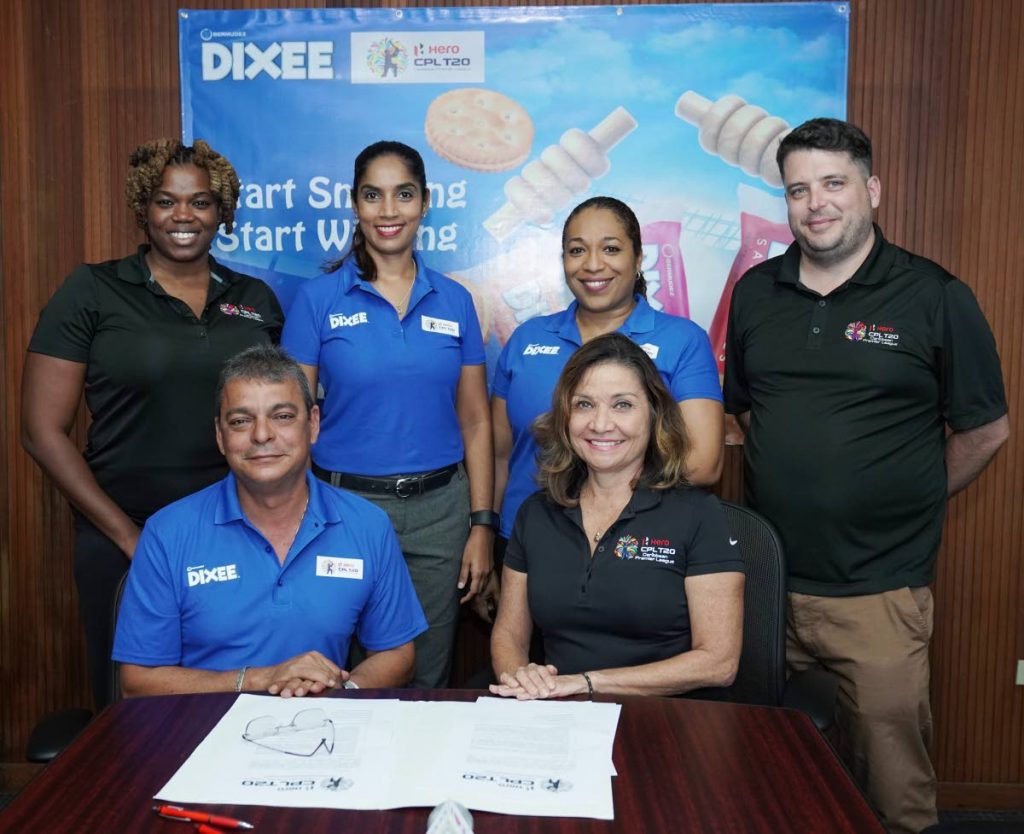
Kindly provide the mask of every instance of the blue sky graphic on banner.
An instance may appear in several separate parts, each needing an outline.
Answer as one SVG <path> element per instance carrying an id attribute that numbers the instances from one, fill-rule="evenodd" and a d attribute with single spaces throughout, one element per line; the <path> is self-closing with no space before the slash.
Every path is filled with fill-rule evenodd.
<path id="1" fill-rule="evenodd" d="M 630 203 L 644 227 L 644 266 L 654 307 L 693 319 L 709 331 L 717 352 L 723 338 L 728 291 L 746 268 L 791 242 L 773 153 L 786 129 L 814 116 L 845 117 L 849 10 L 846 3 L 509 8 L 180 11 L 180 56 L 184 140 L 205 139 L 233 162 L 244 185 L 234 234 L 219 234 L 213 249 L 219 260 L 269 281 L 287 308 L 296 285 L 347 248 L 352 232 L 350 185 L 354 155 L 378 139 L 397 139 L 420 149 L 426 164 L 432 204 L 417 241 L 429 264 L 463 283 L 473 291 L 492 359 L 519 321 L 567 306 L 560 254 L 560 228 L 571 207 L 592 195 L 609 194 Z"/>

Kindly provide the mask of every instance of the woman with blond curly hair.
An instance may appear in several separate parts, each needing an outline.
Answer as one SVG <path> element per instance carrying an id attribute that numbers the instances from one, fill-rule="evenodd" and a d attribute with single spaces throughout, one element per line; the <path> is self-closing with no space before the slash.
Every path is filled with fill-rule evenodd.
<path id="1" fill-rule="evenodd" d="M 28 451 L 72 505 L 75 519 L 75 575 L 86 636 L 90 677 L 97 709 L 111 700 L 108 671 L 111 641 L 111 611 L 118 582 L 128 567 L 143 523 L 156 510 L 223 477 L 228 469 L 216 445 L 213 427 L 215 386 L 223 361 L 252 344 L 278 342 L 284 318 L 273 292 L 261 281 L 232 271 L 213 259 L 209 248 L 222 223 L 231 232 L 240 183 L 231 163 L 201 140 L 189 147 L 171 138 L 144 143 L 130 155 L 125 197 L 148 241 L 135 254 L 118 260 L 77 266 L 44 307 L 28 348 L 23 377 L 22 442 Z M 84 455 L 69 436 L 83 391 L 91 419 Z"/>
<path id="2" fill-rule="evenodd" d="M 493 694 L 524 699 L 596 694 L 673 695 L 704 687 L 727 686 L 735 677 L 742 644 L 743 559 L 728 531 L 722 508 L 714 497 L 688 485 L 686 476 L 689 445 L 682 415 L 652 359 L 625 334 L 611 332 L 588 341 L 567 361 L 555 386 L 550 410 L 535 421 L 540 490 L 524 501 L 517 515 L 504 563 L 501 603 L 491 642 L 493 668 L 499 683 L 490 687 Z M 529 662 L 528 653 L 534 622 L 543 636 L 544 664 Z"/>

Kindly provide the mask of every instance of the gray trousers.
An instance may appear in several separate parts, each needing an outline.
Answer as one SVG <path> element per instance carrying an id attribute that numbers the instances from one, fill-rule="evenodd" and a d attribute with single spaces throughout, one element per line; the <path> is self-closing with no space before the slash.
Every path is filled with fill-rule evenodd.
<path id="1" fill-rule="evenodd" d="M 416 669 L 411 685 L 416 688 L 447 688 L 449 681 L 456 628 L 459 617 L 459 598 L 461 594 L 457 587 L 464 547 L 468 538 L 470 505 L 468 479 L 462 465 L 447 486 L 408 498 L 352 491 L 386 511 L 393 524 L 414 586 L 428 623 L 428 630 L 415 639 Z"/>

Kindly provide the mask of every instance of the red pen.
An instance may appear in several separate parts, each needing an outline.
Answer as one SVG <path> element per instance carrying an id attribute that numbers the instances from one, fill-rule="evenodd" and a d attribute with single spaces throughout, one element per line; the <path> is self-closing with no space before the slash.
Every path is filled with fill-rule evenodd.
<path id="1" fill-rule="evenodd" d="M 206 812 L 188 810 L 174 805 L 153 806 L 153 808 L 160 816 L 170 819 L 200 823 L 205 823 L 225 829 L 254 829 L 253 825 L 247 822 L 228 817 L 210 814 Z"/>
<path id="2" fill-rule="evenodd" d="M 197 823 L 195 827 L 198 834 L 224 834 L 223 830 L 203 823 Z"/>

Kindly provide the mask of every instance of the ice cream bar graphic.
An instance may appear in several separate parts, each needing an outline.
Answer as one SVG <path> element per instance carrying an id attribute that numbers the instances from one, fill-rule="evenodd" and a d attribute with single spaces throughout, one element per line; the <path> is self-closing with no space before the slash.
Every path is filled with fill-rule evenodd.
<path id="1" fill-rule="evenodd" d="M 556 213 L 567 206 L 574 196 L 586 191 L 594 180 L 606 174 L 610 168 L 607 153 L 637 127 L 637 122 L 627 110 L 619 106 L 588 133 L 576 128 L 567 130 L 556 144 L 550 145 L 535 159 L 524 166 L 520 173 L 505 184 L 504 190 L 507 201 L 482 224 L 496 240 L 503 241 L 525 222 L 541 226 L 552 223 Z"/>
<path id="2" fill-rule="evenodd" d="M 775 157 L 779 143 L 790 130 L 789 124 L 779 117 L 770 115 L 763 108 L 749 104 L 737 95 L 725 95 L 713 103 L 693 90 L 682 93 L 676 104 L 675 112 L 678 117 L 698 127 L 700 146 L 710 154 L 718 156 L 730 165 L 737 166 L 752 176 L 758 177 L 773 187 L 781 187 L 782 183 Z"/>

